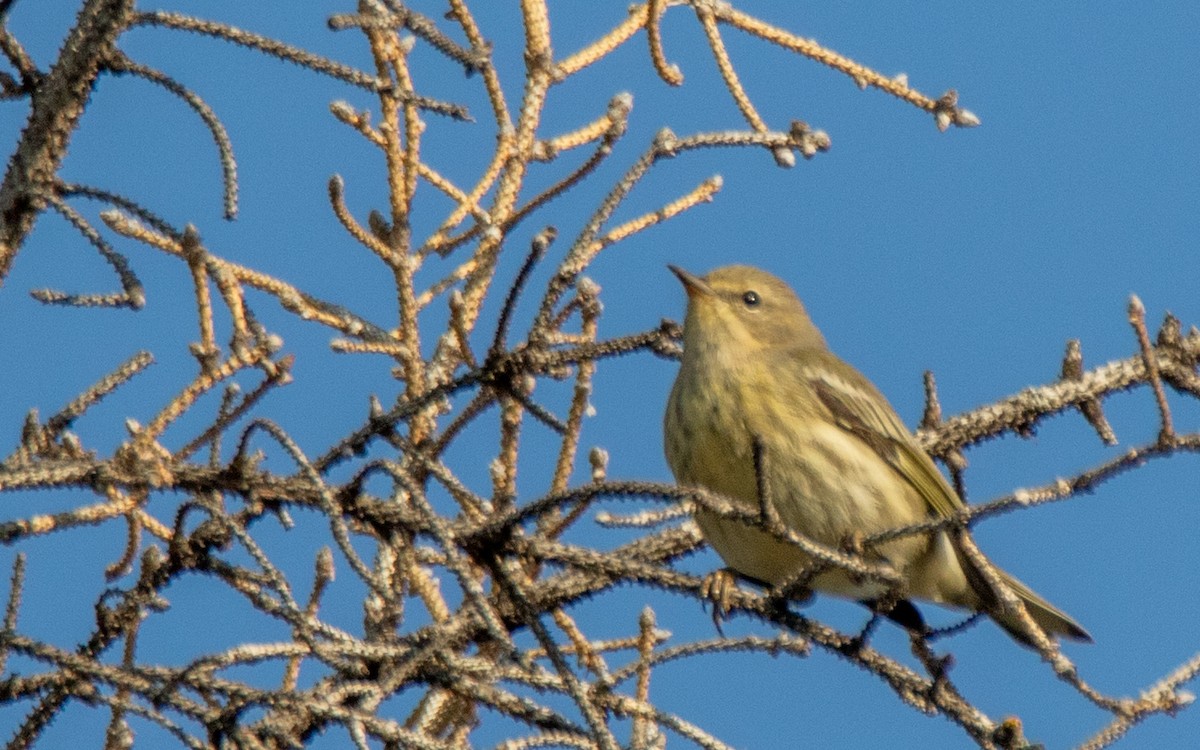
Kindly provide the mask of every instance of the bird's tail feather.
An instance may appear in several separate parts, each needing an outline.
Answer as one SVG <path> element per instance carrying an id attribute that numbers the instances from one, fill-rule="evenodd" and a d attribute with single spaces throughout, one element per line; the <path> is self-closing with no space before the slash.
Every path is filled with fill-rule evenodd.
<path id="1" fill-rule="evenodd" d="M 1023 603 L 1027 612 L 1037 625 L 1050 637 L 1060 636 L 1073 640 L 1090 643 L 1093 639 L 1081 625 L 1064 612 L 1048 602 L 1015 577 L 993 566 L 1000 578 Z M 971 586 L 979 597 L 984 611 L 1013 638 L 1024 645 L 1034 647 L 1017 615 L 1006 611 L 1001 601 L 984 575 L 968 557 L 955 545 L 963 569 Z"/>
<path id="2" fill-rule="evenodd" d="M 1014 577 L 1002 571 L 998 571 L 1005 584 L 1020 598 L 1031 618 L 1051 637 L 1058 635 L 1073 640 L 1092 643 L 1092 637 L 1081 625 L 1063 611 L 1055 607 Z M 993 617 L 1008 633 L 1016 639 L 1031 646 L 1015 614 L 1002 614 L 998 612 Z"/>

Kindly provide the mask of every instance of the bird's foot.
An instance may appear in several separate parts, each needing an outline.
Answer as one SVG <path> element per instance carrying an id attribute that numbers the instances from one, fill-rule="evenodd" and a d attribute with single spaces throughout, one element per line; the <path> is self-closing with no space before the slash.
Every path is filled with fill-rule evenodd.
<path id="1" fill-rule="evenodd" d="M 718 632 L 723 638 L 724 634 L 721 624 L 730 610 L 730 597 L 739 590 L 736 573 L 729 568 L 721 568 L 705 576 L 701 584 L 700 596 L 712 604 L 712 618 Z"/>
<path id="2" fill-rule="evenodd" d="M 841 539 L 839 547 L 845 553 L 859 557 L 864 556 L 865 542 L 865 535 L 860 531 L 855 530 Z"/>
<path id="3" fill-rule="evenodd" d="M 863 533 L 859 531 L 853 531 L 842 539 L 839 545 L 840 550 L 846 554 L 858 558 L 865 558 L 865 537 Z M 860 584 L 866 580 L 860 575 L 846 571 L 852 582 Z"/>

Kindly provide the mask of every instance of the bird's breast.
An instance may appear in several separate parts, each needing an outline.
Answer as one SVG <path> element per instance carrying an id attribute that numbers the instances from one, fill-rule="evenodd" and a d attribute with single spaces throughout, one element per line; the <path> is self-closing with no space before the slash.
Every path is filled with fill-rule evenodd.
<path id="1" fill-rule="evenodd" d="M 753 446 L 756 440 L 763 448 L 764 478 L 777 515 L 787 527 L 824 544 L 835 547 L 850 538 L 918 522 L 923 518 L 922 506 L 913 489 L 895 478 L 894 471 L 869 445 L 814 409 L 805 407 L 805 396 L 751 362 L 698 366 L 685 360 L 670 395 L 664 426 L 666 454 L 673 473 L 681 484 L 701 486 L 755 510 L 759 505 L 759 489 L 754 467 Z M 696 515 L 707 540 L 731 568 L 768 583 L 780 583 L 809 561 L 799 550 L 738 522 L 702 512 Z M 917 550 L 896 549 L 899 558 L 907 558 Z M 842 584 L 831 581 L 829 588 L 842 589 Z"/>
<path id="2" fill-rule="evenodd" d="M 746 410 L 736 371 L 731 368 L 697 366 L 685 358 L 672 390 L 665 415 L 664 434 L 665 452 L 672 472 L 681 484 L 698 485 L 736 500 L 756 502 L 751 435 L 746 423 Z"/>

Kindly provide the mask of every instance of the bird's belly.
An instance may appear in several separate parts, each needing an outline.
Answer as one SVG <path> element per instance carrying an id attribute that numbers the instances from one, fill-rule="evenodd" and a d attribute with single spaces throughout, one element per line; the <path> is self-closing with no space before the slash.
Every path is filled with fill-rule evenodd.
<path id="1" fill-rule="evenodd" d="M 720 556 L 726 565 L 742 575 L 770 586 L 782 586 L 794 580 L 814 562 L 811 557 L 792 544 L 779 540 L 764 532 L 736 521 L 721 518 L 707 511 L 699 510 L 695 517 L 707 541 Z M 811 577 L 806 587 L 839 596 L 862 600 L 877 598 L 885 593 L 885 586 L 873 581 L 865 581 L 836 567 Z"/>
<path id="2" fill-rule="evenodd" d="M 896 481 L 894 470 L 862 441 L 833 424 L 818 424 L 802 433 L 778 423 L 765 432 L 773 438 L 764 441 L 765 478 L 778 517 L 786 527 L 827 546 L 838 547 L 847 540 L 918 522 L 924 519 L 920 498 L 908 484 Z M 811 558 L 793 545 L 740 522 L 700 510 L 695 516 L 707 541 L 731 569 L 772 586 L 783 584 L 812 563 Z M 728 437 L 709 432 L 704 461 L 692 463 L 690 475 L 680 480 L 706 487 L 756 511 L 759 506 L 757 481 L 753 473 L 753 458 L 728 443 Z M 861 600 L 878 596 L 883 592 L 877 584 L 853 579 L 840 570 L 829 570 L 812 579 L 812 588 Z M 901 571 L 928 546 L 927 539 L 911 537 L 883 546 L 881 555 Z"/>

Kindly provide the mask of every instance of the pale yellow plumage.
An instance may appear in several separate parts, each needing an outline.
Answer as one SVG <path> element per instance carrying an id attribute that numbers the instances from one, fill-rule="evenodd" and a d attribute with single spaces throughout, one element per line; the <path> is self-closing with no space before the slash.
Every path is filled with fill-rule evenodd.
<path id="1" fill-rule="evenodd" d="M 664 434 L 667 459 L 680 484 L 702 486 L 757 510 L 759 493 L 753 455 L 755 440 L 762 448 L 764 472 L 777 515 L 786 527 L 831 547 L 883 531 L 952 515 L 962 503 L 885 399 L 863 375 L 831 353 L 797 297 L 785 283 L 764 271 L 744 266 L 720 268 L 701 279 L 673 267 L 688 291 L 689 303 L 684 328 L 684 354 L 665 414 Z M 904 574 L 909 596 L 989 614 L 1018 640 L 1028 642 L 1012 614 L 1000 611 L 993 589 L 962 553 L 951 531 L 910 536 L 881 545 L 874 553 Z M 809 562 L 801 550 L 744 524 L 701 511 L 695 516 L 707 540 L 735 572 L 771 585 L 784 583 Z M 1045 632 L 1090 641 L 1083 628 L 1009 575 L 1001 574 Z M 860 581 L 835 568 L 814 578 L 814 589 L 861 600 L 872 600 L 885 593 L 879 584 Z"/>

